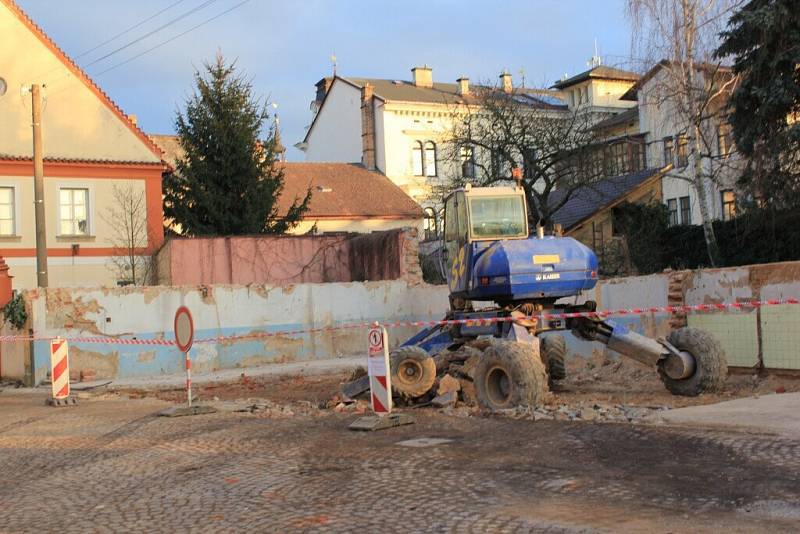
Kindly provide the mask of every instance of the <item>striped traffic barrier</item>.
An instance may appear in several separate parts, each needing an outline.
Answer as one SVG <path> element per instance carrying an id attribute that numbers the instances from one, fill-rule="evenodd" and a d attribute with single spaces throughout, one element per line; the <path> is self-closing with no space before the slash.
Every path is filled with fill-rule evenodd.
<path id="1" fill-rule="evenodd" d="M 368 374 L 370 378 L 371 405 L 374 413 L 380 416 L 388 415 L 392 409 L 391 380 L 389 369 L 389 360 L 388 345 L 385 341 L 386 337 L 386 331 L 383 327 L 376 325 L 368 331 Z"/>
<path id="2" fill-rule="evenodd" d="M 48 405 L 57 406 L 62 406 L 76 403 L 75 399 L 70 397 L 69 357 L 68 356 L 68 342 L 63 339 L 55 339 L 50 342 L 52 396 L 47 402 Z"/>
<path id="3" fill-rule="evenodd" d="M 371 408 L 376 415 L 362 417 L 356 420 L 349 425 L 350 430 L 373 431 L 414 423 L 414 419 L 409 415 L 401 413 L 392 413 L 391 375 L 390 370 L 387 333 L 385 328 L 374 322 L 368 333 L 368 372 L 370 387 Z"/>

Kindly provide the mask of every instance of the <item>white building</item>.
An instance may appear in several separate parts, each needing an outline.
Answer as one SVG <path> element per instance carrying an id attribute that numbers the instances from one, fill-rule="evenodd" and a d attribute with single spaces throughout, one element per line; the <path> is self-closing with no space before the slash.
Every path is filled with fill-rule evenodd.
<path id="1" fill-rule="evenodd" d="M 676 108 L 675 99 L 665 92 L 669 92 L 671 81 L 666 70 L 671 65 L 663 60 L 653 67 L 623 96 L 623 100 L 638 101 L 638 129 L 644 136 L 647 148 L 646 157 L 649 167 L 673 165 L 662 180 L 663 201 L 670 211 L 670 224 L 701 224 L 702 220 L 698 196 L 693 184 L 689 180 L 689 127 L 685 124 Z M 713 219 L 728 220 L 736 215 L 736 180 L 742 169 L 743 161 L 736 155 L 733 145 L 731 128 L 724 119 L 725 115 L 722 111 L 732 91 L 731 86 L 720 93 L 708 107 L 709 118 L 705 119 L 701 127 L 701 162 L 705 177 L 704 183 L 709 213 Z M 710 86 L 712 77 L 716 79 L 716 85 L 721 88 L 720 78 L 728 79 L 730 72 L 727 68 L 703 65 L 697 68 L 697 83 L 706 87 Z"/>
<path id="2" fill-rule="evenodd" d="M 318 81 L 316 98 L 312 105 L 314 116 L 303 141 L 295 145 L 305 153 L 307 162 L 337 161 L 342 162 L 360 162 L 369 169 L 374 169 L 384 174 L 415 200 L 425 206 L 428 217 L 433 217 L 431 186 L 445 184 L 470 172 L 469 166 L 458 165 L 445 155 L 443 144 L 451 131 L 454 117 L 460 107 L 470 104 L 471 90 L 469 79 L 463 77 L 452 83 L 434 83 L 431 67 L 412 68 L 412 81 L 362 78 L 329 77 Z M 500 77 L 500 86 L 509 92 L 513 90 L 511 75 L 503 72 Z M 526 97 L 541 102 L 558 93 L 543 95 L 533 90 L 523 92 Z"/>

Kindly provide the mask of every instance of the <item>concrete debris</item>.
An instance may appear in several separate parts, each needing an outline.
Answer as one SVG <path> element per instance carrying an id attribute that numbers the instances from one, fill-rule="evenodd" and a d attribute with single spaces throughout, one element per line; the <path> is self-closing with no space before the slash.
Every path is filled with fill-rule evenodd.
<path id="1" fill-rule="evenodd" d="M 442 408 L 450 406 L 455 406 L 458 399 L 458 393 L 455 391 L 449 391 L 445 393 L 436 397 L 431 401 L 431 405 L 435 407 Z"/>
<path id="2" fill-rule="evenodd" d="M 480 355 L 474 355 L 467 359 L 464 363 L 462 371 L 465 374 L 471 379 L 474 379 L 474 370 L 480 358 Z"/>
<path id="3" fill-rule="evenodd" d="M 471 380 L 463 379 L 459 379 L 460 387 L 460 400 L 465 403 L 471 405 L 477 404 L 477 398 L 474 384 Z"/>
<path id="4" fill-rule="evenodd" d="M 594 404 L 590 406 L 584 405 L 571 406 L 562 404 L 557 406 L 547 405 L 534 408 L 526 406 L 522 406 L 497 412 L 501 415 L 516 419 L 570 421 L 615 422 L 641 422 L 659 413 L 671 409 L 666 406 L 654 406 L 608 405 Z"/>
<path id="5" fill-rule="evenodd" d="M 344 384 L 341 388 L 342 395 L 349 398 L 356 398 L 369 390 L 369 376 L 362 376 L 355 380 Z"/>
<path id="6" fill-rule="evenodd" d="M 456 392 L 460 391 L 461 387 L 460 381 L 448 374 L 446 374 L 439 379 L 439 384 L 437 390 L 438 396 L 442 396 L 448 393 L 452 392 Z"/>

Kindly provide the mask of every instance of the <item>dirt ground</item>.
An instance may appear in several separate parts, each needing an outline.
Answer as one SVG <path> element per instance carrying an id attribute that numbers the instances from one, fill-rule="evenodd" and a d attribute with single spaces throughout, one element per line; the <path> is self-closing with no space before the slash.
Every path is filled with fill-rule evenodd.
<path id="1" fill-rule="evenodd" d="M 800 392 L 800 376 L 785 376 L 773 374 L 760 375 L 742 370 L 733 370 L 729 375 L 725 389 L 719 394 L 704 394 L 697 397 L 682 397 L 671 395 L 664 387 L 655 372 L 633 361 L 600 359 L 591 360 L 577 359 L 569 363 L 567 379 L 555 383 L 545 409 L 554 410 L 560 409 L 563 413 L 577 413 L 589 406 L 612 406 L 637 407 L 660 410 L 715 403 L 738 398 L 785 392 Z M 196 385 L 194 395 L 201 401 L 242 401 L 248 399 L 265 399 L 280 405 L 301 403 L 305 406 L 322 409 L 335 409 L 341 400 L 339 393 L 340 387 L 352 377 L 352 372 L 317 376 L 266 377 L 251 378 L 244 370 L 239 380 L 233 382 Z M 184 388 L 174 389 L 111 389 L 116 393 L 136 398 L 151 397 L 173 402 L 185 399 Z M 457 407 L 461 407 L 465 415 L 478 415 L 477 407 L 458 402 Z M 363 404 L 348 406 L 346 411 L 362 411 L 367 407 Z"/>

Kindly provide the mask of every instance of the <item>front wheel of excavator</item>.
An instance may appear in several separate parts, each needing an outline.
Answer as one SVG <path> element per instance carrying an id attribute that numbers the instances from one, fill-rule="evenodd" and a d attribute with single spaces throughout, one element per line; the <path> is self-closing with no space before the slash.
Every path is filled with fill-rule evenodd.
<path id="1" fill-rule="evenodd" d="M 434 360 L 423 348 L 416 346 L 403 346 L 392 352 L 390 356 L 390 367 L 392 375 L 392 387 L 403 396 L 409 398 L 423 397 L 433 386 L 436 379 L 436 366 Z"/>
<path id="2" fill-rule="evenodd" d="M 522 405 L 527 406 L 537 406 L 543 403 L 547 390 L 547 378 L 544 366 L 535 346 L 524 343 L 502 340 L 493 340 L 483 353 L 474 370 L 474 381 L 478 403 L 484 409 L 493 411 L 511 408 Z"/>
<path id="3" fill-rule="evenodd" d="M 658 375 L 668 390 L 674 395 L 689 396 L 696 396 L 702 393 L 721 391 L 724 386 L 727 378 L 727 362 L 724 350 L 716 338 L 709 332 L 697 328 L 685 327 L 674 331 L 668 336 L 667 341 L 685 356 L 693 361 L 693 370 L 689 376 L 680 378 L 668 368 L 668 360 L 662 360 L 658 366 Z"/>

